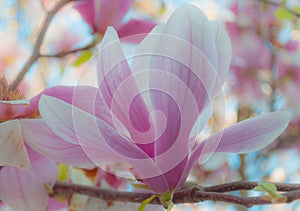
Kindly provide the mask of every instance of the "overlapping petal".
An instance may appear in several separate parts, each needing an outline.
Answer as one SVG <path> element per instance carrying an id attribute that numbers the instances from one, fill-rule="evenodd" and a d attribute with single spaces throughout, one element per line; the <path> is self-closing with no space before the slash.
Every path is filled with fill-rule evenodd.
<path id="1" fill-rule="evenodd" d="M 134 167 L 134 172 L 136 172 L 141 179 L 145 179 L 153 177 L 158 177 L 155 184 L 149 183 L 148 185 L 156 191 L 165 191 L 169 189 L 169 187 L 163 174 L 171 169 L 175 165 L 171 163 L 177 163 L 178 158 L 180 162 L 181 157 L 175 158 L 168 162 L 172 166 L 168 166 L 165 162 L 161 162 L 161 159 L 165 161 L 172 158 L 166 155 L 156 158 L 156 161 L 150 158 L 147 154 L 131 141 L 122 136 L 115 130 L 101 120 L 87 113 L 60 100 L 47 96 L 42 96 L 39 105 L 41 114 L 43 118 L 50 126 L 53 132 L 67 140 L 73 140 L 72 144 L 80 144 L 87 156 L 96 164 L 101 166 L 101 163 L 107 163 L 125 161 Z M 156 187 L 155 185 L 159 180 L 161 185 Z M 61 111 L 64 115 L 58 115 Z M 177 154 L 182 154 L 179 150 Z M 67 118 L 69 121 L 62 120 Z M 174 152 L 169 154 L 176 154 Z"/>
<path id="2" fill-rule="evenodd" d="M 5 166 L 7 165 L 22 168 L 28 169 L 30 166 L 30 162 L 27 150 L 26 151 L 25 145 L 23 140 L 23 136 L 19 121 L 17 120 L 10 120 L 12 121 L 7 121 L 3 123 L 1 123 L 0 128 L 0 166 Z"/>
<path id="3" fill-rule="evenodd" d="M 74 165 L 77 167 L 86 168 L 90 168 L 96 166 L 88 157 L 79 144 L 74 144 L 64 141 L 58 136 L 53 133 L 43 120 L 31 119 L 24 119 L 20 120 L 22 127 L 25 141 L 31 148 L 47 157 L 52 159 L 55 161 L 69 165 Z"/>
<path id="4" fill-rule="evenodd" d="M 182 180 L 186 181 L 185 180 L 189 171 L 196 161 L 200 159 L 200 162 L 207 155 L 212 149 L 214 153 L 215 152 L 242 153 L 247 153 L 264 148 L 271 143 L 285 130 L 288 125 L 290 118 L 290 114 L 284 110 L 276 112 L 265 114 L 249 119 L 245 120 L 223 130 L 209 137 L 202 142 L 196 147 L 192 151 L 187 165 L 184 174 L 183 172 Z M 204 148 L 206 142 L 214 141 L 216 140 L 220 140 L 218 145 L 216 149 Z"/>
<path id="5" fill-rule="evenodd" d="M 146 143 L 154 140 L 153 128 L 151 128 L 149 117 L 149 112 L 147 107 L 136 84 L 135 79 L 124 55 L 118 36 L 113 28 L 109 28 L 106 33 L 103 39 L 99 54 L 99 64 L 98 68 L 99 86 L 102 95 L 111 111 L 114 118 L 115 127 L 118 129 L 117 120 L 127 127 L 126 128 L 130 134 L 131 137 L 134 141 L 141 140 L 141 132 L 143 137 L 143 141 Z"/>
<path id="6" fill-rule="evenodd" d="M 131 0 L 121 0 L 117 1 L 105 0 L 87 0 L 76 3 L 75 7 L 81 15 L 86 22 L 96 31 L 101 32 L 99 33 L 104 33 L 108 26 L 112 26 L 117 28 L 121 26 L 122 20 L 132 5 L 133 1 Z"/>
<path id="7" fill-rule="evenodd" d="M 23 101 L 25 100 L 19 101 L 19 100 L 17 101 L 0 101 L 0 122 L 7 121 L 7 120 L 14 119 L 18 116 L 22 115 L 29 105 L 29 101 Z"/>
<path id="8" fill-rule="evenodd" d="M 145 37 L 145 36 L 158 24 L 154 22 L 149 20 L 136 19 L 132 19 L 126 23 L 119 28 L 118 30 L 118 34 L 121 39 L 122 37 L 122 41 L 128 43 L 138 43 L 142 41 Z"/>
<path id="9" fill-rule="evenodd" d="M 51 186 L 53 185 L 57 177 L 58 172 L 57 167 L 53 162 L 45 158 L 34 151 L 27 146 L 31 161 L 31 165 L 29 170 L 23 170 L 18 168 L 12 167 L 3 167 L 0 172 L 0 197 L 2 201 L 8 205 L 14 210 L 24 211 L 41 210 L 46 210 L 48 202 L 48 192 L 44 185 L 46 183 Z"/>
<path id="10" fill-rule="evenodd" d="M 183 5 L 171 16 L 166 24 L 155 28 L 143 41 L 139 46 L 137 51 L 137 55 L 133 60 L 133 67 L 134 71 L 149 71 L 150 83 L 151 88 L 159 84 L 161 89 L 159 92 L 151 92 L 152 102 L 155 108 L 161 110 L 170 112 L 171 116 L 165 113 L 167 120 L 173 124 L 171 128 L 179 128 L 178 121 L 180 119 L 182 125 L 185 125 L 185 137 L 187 137 L 197 118 L 200 114 L 208 105 L 219 91 L 225 78 L 230 63 L 231 53 L 230 41 L 224 29 L 218 23 L 209 22 L 204 14 L 200 12 L 196 7 L 189 5 Z M 166 71 L 170 76 L 164 77 L 164 84 L 157 79 L 162 77 L 152 69 Z M 174 98 L 180 109 L 180 113 L 173 112 L 176 106 L 172 103 Z M 186 86 L 178 86 L 178 82 L 170 81 L 175 77 Z M 171 93 L 172 89 L 177 93 L 173 96 L 162 94 L 162 92 Z M 170 143 L 165 146 L 166 150 L 177 139 L 171 138 Z M 195 127 L 200 130 L 203 124 Z M 190 104 L 196 102 L 196 107 Z M 186 118 L 188 122 L 181 118 Z"/>

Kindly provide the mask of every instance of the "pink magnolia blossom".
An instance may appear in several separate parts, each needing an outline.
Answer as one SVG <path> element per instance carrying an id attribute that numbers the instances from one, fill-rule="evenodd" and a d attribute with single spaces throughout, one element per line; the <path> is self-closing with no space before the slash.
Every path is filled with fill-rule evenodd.
<path id="1" fill-rule="evenodd" d="M 278 20 L 275 15 L 275 11 L 279 8 L 271 4 L 266 7 L 260 2 L 247 1 L 243 2 L 236 0 L 232 5 L 230 9 L 236 17 L 235 20 L 239 25 L 246 28 L 250 28 L 251 30 L 255 30 L 259 31 L 264 38 L 266 38 L 270 36 L 270 32 L 268 29 L 278 24 Z"/>
<path id="2" fill-rule="evenodd" d="M 150 32 L 152 28 L 157 24 L 152 21 L 139 19 L 131 19 L 127 22 L 123 22 L 124 17 L 132 6 L 133 4 L 133 0 L 121 0 L 117 1 L 105 0 L 84 0 L 78 2 L 75 7 L 85 21 L 93 30 L 93 32 L 99 32 L 100 34 L 104 34 L 108 26 L 113 26 L 117 30 L 120 37 L 124 37 L 136 34 L 141 34 Z"/>
<path id="3" fill-rule="evenodd" d="M 298 61 L 299 52 L 294 52 L 292 57 L 290 54 L 284 55 L 282 55 L 277 59 L 276 64 L 277 62 L 278 73 L 279 87 L 282 91 L 291 107 L 296 108 L 296 110 L 299 110 L 300 99 L 299 95 L 300 83 L 300 64 Z"/>
<path id="4" fill-rule="evenodd" d="M 177 189 L 183 186 L 192 167 L 199 159 L 204 162 L 208 156 L 215 152 L 246 153 L 263 148 L 273 141 L 287 126 L 289 119 L 287 112 L 282 111 L 262 115 L 239 123 L 223 130 L 207 138 L 201 142 L 197 142 L 193 130 L 196 126 L 199 132 L 205 125 L 212 113 L 211 102 L 220 92 L 228 72 L 231 59 L 231 47 L 229 38 L 223 27 L 217 22 L 208 20 L 206 16 L 196 7 L 191 5 L 182 5 L 175 11 L 166 24 L 159 25 L 152 30 L 140 44 L 130 66 L 124 56 L 116 31 L 110 27 L 105 34 L 99 54 L 98 79 L 100 87 L 89 94 L 90 98 L 82 102 L 81 94 L 74 91 L 73 106 L 59 99 L 49 96 L 42 95 L 39 105 L 41 116 L 55 134 L 65 140 L 61 145 L 79 144 L 89 158 L 98 165 L 116 162 L 124 162 L 131 166 L 129 170 L 137 180 L 147 185 L 154 193 L 165 193 Z M 39 139 L 44 133 L 37 129 L 31 144 L 38 151 L 49 156 L 46 148 Z M 71 158 L 62 152 L 57 152 L 61 163 Z M 85 108 L 75 106 L 80 102 L 85 104 Z"/>
<path id="5" fill-rule="evenodd" d="M 67 102 L 72 102 L 73 91 L 74 87 L 55 87 L 47 89 L 30 100 L 13 100 L 20 95 L 9 90 L 11 86 L 7 86 L 2 77 L 0 84 L 0 95 L 1 99 L 0 104 L 0 136 L 0 167 L 0 199 L 14 210 L 20 210 L 24 211 L 29 210 L 46 210 L 48 203 L 48 192 L 45 187 L 45 183 L 52 187 L 57 178 L 58 170 L 57 166 L 54 161 L 50 160 L 37 152 L 30 146 L 32 134 L 32 128 L 35 127 L 39 129 L 42 128 L 46 135 L 52 136 L 53 141 L 59 142 L 53 147 L 62 150 L 71 157 L 77 155 L 84 160 L 84 167 L 88 167 L 88 160 L 81 148 L 70 144 L 67 149 L 63 149 L 59 143 L 63 143 L 60 137 L 55 136 L 41 119 L 31 119 L 38 118 L 38 101 L 42 94 L 63 98 Z M 41 142 L 46 145 L 44 137 L 39 137 Z M 81 166 L 81 162 L 77 161 L 78 166 Z M 85 93 L 88 90 L 83 88 Z M 73 158 L 72 162 L 77 160 Z"/>
<path id="6" fill-rule="evenodd" d="M 271 59 L 271 54 L 264 41 L 255 31 L 248 28 L 243 28 L 234 22 L 227 22 L 227 27 L 232 43 L 233 47 L 231 68 L 234 78 L 230 82 L 232 92 L 245 99 L 249 98 L 254 99 L 263 98 L 265 95 L 262 90 L 261 86 L 261 82 L 259 78 L 260 72 L 265 71 L 270 71 Z"/>

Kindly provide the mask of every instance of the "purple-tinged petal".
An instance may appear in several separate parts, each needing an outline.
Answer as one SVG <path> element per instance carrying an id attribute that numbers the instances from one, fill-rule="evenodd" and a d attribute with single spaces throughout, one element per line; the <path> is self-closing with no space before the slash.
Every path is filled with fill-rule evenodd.
<path id="1" fill-rule="evenodd" d="M 132 19 L 126 23 L 119 28 L 117 30 L 119 36 L 122 40 L 122 42 L 134 43 L 138 43 L 142 41 L 147 34 L 158 24 L 154 22 L 149 20 L 133 19 Z"/>
<path id="2" fill-rule="evenodd" d="M 66 210 L 67 208 L 67 204 L 66 202 L 62 202 L 57 199 L 54 197 L 50 197 L 48 201 L 48 204 L 47 211 L 51 211 Z"/>
<path id="3" fill-rule="evenodd" d="M 188 155 L 186 155 L 186 157 L 180 162 L 178 162 L 177 166 L 174 167 L 170 170 L 166 172 L 165 172 L 161 175 L 151 178 L 144 179 L 143 182 L 155 192 L 160 193 L 164 193 L 177 188 L 177 185 L 181 178 L 181 176 L 185 167 L 187 163 L 188 158 Z M 167 186 L 164 185 L 164 183 L 167 183 Z"/>
<path id="4" fill-rule="evenodd" d="M 153 148 L 143 148 L 143 144 L 154 142 L 154 134 L 153 127 L 150 126 L 149 113 L 142 96 L 142 92 L 136 87 L 135 77 L 132 73 L 124 56 L 119 40 L 115 31 L 111 28 L 109 28 L 106 33 L 103 39 L 101 48 L 99 54 L 99 69 L 98 73 L 99 79 L 99 87 L 108 106 L 111 109 L 113 117 L 124 125 L 130 134 L 132 140 L 136 141 L 139 145 L 144 150 L 151 156 L 153 155 Z M 114 127 L 118 128 L 117 123 Z"/>
<path id="5" fill-rule="evenodd" d="M 22 131 L 18 120 L 10 120 L 12 121 L 7 121 L 0 124 L 0 151 L 1 149 L 0 158 L 0 166 L 5 166 L 7 165 L 22 168 L 28 169 L 30 166 L 30 162 L 26 148 L 24 144 Z"/>
<path id="6" fill-rule="evenodd" d="M 96 88 L 87 86 L 76 86 L 78 87 L 70 86 L 55 86 L 53 87 L 47 88 L 37 95 L 30 100 L 30 106 L 29 110 L 36 109 L 34 110 L 38 109 L 38 103 L 42 95 L 46 95 L 58 98 L 70 104 L 72 104 L 74 100 L 74 96 L 76 93 L 76 97 L 80 96 L 82 101 L 76 101 L 76 106 L 81 108 L 82 109 L 88 111 L 86 112 L 94 113 L 94 110 L 88 109 L 90 108 L 86 106 L 84 102 L 89 100 L 91 98 L 94 100 L 96 98 L 92 98 L 93 96 L 94 97 L 97 90 Z"/>
<path id="7" fill-rule="evenodd" d="M 90 114 L 95 115 L 100 118 L 108 124 L 112 125 L 112 119 L 109 111 L 107 107 L 104 103 L 102 96 L 98 93 L 98 89 L 93 87 L 83 86 L 74 87 L 62 86 L 57 86 L 45 90 L 31 100 L 31 107 L 37 107 L 37 104 L 43 94 L 54 97 L 60 99 L 69 104 L 71 104 L 89 113 Z M 73 141 L 69 140 L 70 143 L 75 143 L 76 137 L 72 137 Z M 63 114 L 61 117 L 66 121 L 69 121 L 65 118 L 63 118 Z M 69 139 L 64 139 L 67 140 Z"/>
<path id="8" fill-rule="evenodd" d="M 155 31 L 149 35 L 149 39 L 145 39 L 139 46 L 138 53 L 161 55 L 160 57 L 153 57 L 153 62 L 149 64 L 141 59 L 140 62 L 143 68 L 138 68 L 143 71 L 148 68 L 158 68 L 163 69 L 177 75 L 189 84 L 189 80 L 193 79 L 194 77 L 190 79 L 189 72 L 194 73 L 197 77 L 193 80 L 200 80 L 209 94 L 213 86 L 216 93 L 220 88 L 228 72 L 231 56 L 231 50 L 230 41 L 223 27 L 216 22 L 208 21 L 204 14 L 197 8 L 191 5 L 185 5 L 178 8 L 169 19 L 160 35 L 155 33 Z M 201 97 L 201 92 L 197 97 L 197 93 L 199 90 L 197 86 L 189 86 L 194 92 L 196 94 L 195 98 Z M 153 41 L 157 35 L 158 36 L 157 41 Z M 161 68 L 159 68 L 163 65 L 167 66 Z M 190 69 L 189 71 L 183 69 Z M 177 62 L 181 64 L 176 64 Z"/>
<path id="9" fill-rule="evenodd" d="M 98 31 L 103 33 L 106 31 L 107 27 L 112 26 L 115 28 L 119 28 L 124 17 L 132 5 L 133 4 L 133 0 L 121 0 L 117 1 L 105 0 L 95 0 L 95 25 Z"/>
<path id="10" fill-rule="evenodd" d="M 42 96 L 39 105 L 41 115 L 52 130 L 55 133 L 70 143 L 77 144 L 81 144 L 84 149 L 94 145 L 98 145 L 99 149 L 103 151 L 98 154 L 100 160 L 102 159 L 106 161 L 114 161 L 122 156 L 142 158 L 147 158 L 146 154 L 135 145 L 124 138 L 117 131 L 101 120 L 89 114 L 58 99 L 48 96 Z"/>
<path id="11" fill-rule="evenodd" d="M 81 1 L 77 2 L 75 6 L 74 7 L 80 14 L 81 16 L 88 25 L 93 29 L 94 29 L 94 19 L 95 13 L 94 2 L 95 4 L 94 0 L 84 0 L 86 1 Z"/>
<path id="12" fill-rule="evenodd" d="M 43 120 L 31 119 L 23 119 L 20 120 L 23 131 L 25 141 L 30 147 L 44 156 L 48 158 L 57 162 L 78 167 L 85 168 L 90 168 L 96 166 L 88 157 L 79 144 L 72 144 L 65 141 L 53 133 Z"/>
<path id="13" fill-rule="evenodd" d="M 216 138 L 221 137 L 221 141 L 216 151 L 217 152 L 247 153 L 264 148 L 275 140 L 286 128 L 290 120 L 290 114 L 285 111 L 279 111 L 266 114 L 260 115 L 256 117 L 245 120 L 225 129 L 225 130 L 217 133 L 207 139 L 206 142 Z M 221 136 L 218 134 L 222 134 Z"/>
<path id="14" fill-rule="evenodd" d="M 188 173 L 196 161 L 200 159 L 200 162 L 205 159 L 205 155 L 215 152 L 243 153 L 247 153 L 264 148 L 275 140 L 286 128 L 290 120 L 290 114 L 285 111 L 279 111 L 262 115 L 242 121 L 215 134 L 206 139 L 193 149 L 191 154 L 189 160 L 181 179 L 180 186 L 186 179 Z M 206 142 L 211 142 L 209 141 L 220 142 L 216 149 L 214 148 L 207 148 Z"/>
<path id="15" fill-rule="evenodd" d="M 178 181 L 184 168 L 187 156 L 189 152 L 188 146 L 193 145 L 194 140 L 189 141 L 190 132 L 197 133 L 196 129 L 202 129 L 211 114 L 211 108 L 210 104 L 221 88 L 230 64 L 231 50 L 229 39 L 224 29 L 217 23 L 209 22 L 203 13 L 199 12 L 199 9 L 192 6 L 186 5 L 179 8 L 170 18 L 166 24 L 160 25 L 154 28 L 150 34 L 142 41 L 132 62 L 132 67 L 135 74 L 136 80 L 147 84 L 147 81 L 139 78 L 139 74 L 148 75 L 150 79 L 148 86 L 150 93 L 153 110 L 161 112 L 165 118 L 165 123 L 163 133 L 155 134 L 155 137 L 159 137 L 155 143 L 155 158 L 160 167 L 165 170 L 164 163 L 167 163 L 173 167 L 172 174 L 166 174 L 165 179 L 170 182 L 169 185 L 172 186 Z M 156 131 L 160 131 L 162 125 L 159 118 L 153 125 Z M 181 159 L 175 162 L 169 159 L 175 155 Z M 199 119 L 204 120 L 194 126 L 194 124 L 201 113 Z M 137 85 L 142 91 L 146 88 L 142 89 L 140 84 Z M 208 145 L 218 145 L 212 142 Z M 168 154 L 169 158 L 163 156 Z M 159 79 L 164 79 L 162 83 Z M 161 159 L 156 158 L 161 155 Z"/>
<path id="16" fill-rule="evenodd" d="M 171 146 L 175 141 L 176 134 L 172 133 L 172 127 L 176 132 L 180 127 L 180 122 L 185 128 L 185 138 L 181 137 L 181 139 L 188 141 L 188 134 L 192 129 L 197 118 L 209 104 L 219 91 L 221 87 L 228 69 L 230 61 L 231 53 L 230 41 L 224 29 L 218 24 L 213 22 L 209 22 L 203 13 L 196 7 L 189 5 L 184 5 L 175 11 L 166 24 L 155 28 L 143 41 L 138 48 L 136 57 L 133 60 L 133 67 L 134 71 L 140 71 L 149 72 L 150 82 L 149 88 L 160 89 L 151 92 L 153 108 L 162 111 L 165 115 L 168 123 L 165 132 L 165 137 L 161 137 L 165 144 L 156 144 L 156 153 L 158 154 L 163 152 Z M 153 69 L 167 72 L 170 75 L 164 78 L 159 71 L 152 71 Z M 177 103 L 180 110 L 180 115 L 173 114 L 176 109 Z M 184 85 L 178 87 L 178 83 L 173 82 L 175 78 Z M 164 82 L 163 84 L 157 78 L 163 78 Z M 176 95 L 171 94 L 172 90 L 176 90 Z M 195 109 L 190 103 L 196 104 Z M 187 121 L 180 119 L 186 117 Z M 165 138 L 170 134 L 170 139 Z"/>
<path id="17" fill-rule="evenodd" d="M 121 0 L 117 1 L 105 0 L 88 0 L 84 2 L 79 2 L 75 7 L 81 15 L 86 22 L 90 25 L 93 30 L 104 34 L 104 33 L 108 26 L 112 26 L 118 28 L 121 24 L 121 22 L 125 15 L 128 11 L 132 5 L 133 1 L 131 0 Z"/>
<path id="18" fill-rule="evenodd" d="M 48 202 L 48 192 L 46 189 L 44 184 L 47 183 L 51 186 L 53 185 L 57 177 L 58 172 L 57 167 L 53 162 L 45 158 L 38 154 L 28 147 L 29 154 L 31 159 L 31 166 L 29 170 L 23 170 L 18 168 L 12 167 L 5 167 L 1 169 L 0 174 L 0 199 L 14 210 L 26 211 L 39 210 L 46 210 Z"/>
<path id="19" fill-rule="evenodd" d="M 38 113 L 38 102 L 42 94 L 46 94 L 52 96 L 62 99 L 63 99 L 67 102 L 71 103 L 73 98 L 74 87 L 64 86 L 56 86 L 43 90 L 42 92 L 35 96 L 30 100 L 20 100 L 4 101 L 0 101 L 0 122 L 7 120 L 13 119 L 26 118 L 30 118 L 34 117 L 39 114 Z M 86 89 L 85 87 L 83 88 L 77 88 L 78 90 L 81 89 Z M 87 91 L 89 90 L 84 90 Z"/>
<path id="20" fill-rule="evenodd" d="M 81 96 L 82 100 L 86 101 L 90 98 L 90 94 L 94 95 L 96 88 L 84 86 L 80 87 L 64 86 L 56 86 L 54 87 L 48 88 L 44 90 L 40 93 L 29 100 L 4 101 L 1 101 L 0 104 L 1 111 L 0 112 L 0 122 L 4 120 L 11 119 L 28 118 L 32 118 L 38 115 L 38 102 L 42 94 L 44 94 L 62 99 L 69 103 L 73 103 L 73 97 L 76 88 L 76 94 Z M 90 106 L 90 104 L 85 104 L 81 101 L 78 101 L 76 106 L 77 106 L 91 113 L 95 113 L 95 108 Z"/>
<path id="21" fill-rule="evenodd" d="M 134 171 L 140 179 L 144 179 L 159 176 L 172 169 L 172 163 L 181 163 L 177 160 L 182 158 L 178 146 L 178 153 L 172 147 L 170 150 L 172 155 L 177 154 L 181 156 L 173 158 L 165 154 L 157 157 L 155 160 L 151 158 L 142 150 L 123 136 L 121 135 L 114 129 L 104 122 L 89 114 L 58 99 L 47 96 L 42 96 L 39 104 L 42 117 L 53 131 L 55 133 L 62 137 L 75 143 L 79 143 L 90 159 L 96 164 L 100 166 L 104 163 L 122 162 L 126 162 L 134 167 Z M 165 182 L 161 188 L 167 190 L 169 185 Z M 163 161 L 170 161 L 168 162 L 161 162 Z M 63 119 L 69 119 L 67 121 Z"/>
<path id="22" fill-rule="evenodd" d="M 29 101 L 23 100 L 14 100 L 12 101 L 0 101 L 0 122 L 3 122 L 9 120 L 14 119 L 18 116 L 24 113 L 24 112 L 27 108 L 29 105 Z"/>
<path id="23" fill-rule="evenodd" d="M 54 86 L 44 90 L 40 93 L 29 100 L 0 101 L 0 122 L 7 120 L 13 119 L 26 118 L 32 118 L 38 115 L 38 102 L 40 98 L 43 94 L 55 97 L 61 99 L 70 104 L 73 104 L 78 107 L 92 114 L 98 115 L 103 118 L 110 122 L 108 108 L 103 107 L 103 100 L 97 95 L 98 89 L 93 87 L 83 86 L 75 86 L 77 87 L 69 86 Z"/>

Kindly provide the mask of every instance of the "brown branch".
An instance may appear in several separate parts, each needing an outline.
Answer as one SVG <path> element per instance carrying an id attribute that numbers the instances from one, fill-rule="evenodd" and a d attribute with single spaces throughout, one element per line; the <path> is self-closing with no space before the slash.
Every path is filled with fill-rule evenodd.
<path id="1" fill-rule="evenodd" d="M 243 190 L 251 190 L 258 185 L 258 182 L 253 182 L 239 181 L 237 182 L 227 183 L 225 184 L 207 187 L 204 188 L 204 191 L 209 192 L 221 192 L 221 193 L 234 191 Z M 280 183 L 272 182 L 277 188 L 278 191 L 287 192 L 296 190 L 300 190 L 300 184 L 294 184 Z"/>
<path id="2" fill-rule="evenodd" d="M 62 0 L 49 12 L 48 12 L 45 19 L 39 34 L 35 44 L 34 45 L 34 49 L 32 54 L 19 73 L 15 79 L 12 84 L 12 90 L 15 90 L 24 77 L 30 68 L 34 63 L 40 56 L 40 49 L 45 36 L 47 30 L 49 26 L 51 21 L 56 13 L 66 4 L 76 0 Z"/>
<path id="3" fill-rule="evenodd" d="M 174 194 L 173 201 L 175 204 L 188 203 L 197 203 L 209 200 L 214 201 L 224 202 L 233 204 L 242 205 L 246 207 L 251 207 L 255 205 L 261 205 L 272 204 L 272 202 L 262 197 L 244 197 L 232 195 L 224 192 L 229 192 L 239 190 L 250 190 L 257 186 L 257 182 L 237 182 L 214 186 L 208 187 L 201 189 L 195 186 L 180 190 L 176 191 Z M 108 202 L 119 201 L 138 203 L 140 203 L 151 196 L 151 193 L 146 193 L 128 192 L 102 189 L 80 185 L 72 184 L 60 183 L 56 183 L 54 187 L 51 196 L 61 196 L 69 198 L 74 194 L 81 194 L 86 195 L 92 197 L 100 198 Z M 289 203 L 294 201 L 300 199 L 300 184 L 294 184 L 274 183 L 277 187 L 278 191 L 286 191 L 281 195 L 286 197 L 286 201 L 276 202 L 279 203 Z M 156 198 L 150 204 L 160 204 L 160 200 Z"/>

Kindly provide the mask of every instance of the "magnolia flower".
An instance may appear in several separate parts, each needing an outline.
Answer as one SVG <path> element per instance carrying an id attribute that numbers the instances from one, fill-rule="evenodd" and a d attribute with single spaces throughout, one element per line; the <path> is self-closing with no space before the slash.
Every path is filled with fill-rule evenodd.
<path id="1" fill-rule="evenodd" d="M 234 76 L 233 80 L 230 81 L 231 90 L 236 94 L 244 99 L 248 100 L 261 98 L 265 97 L 265 93 L 262 90 L 262 86 L 259 77 L 262 71 L 268 71 L 270 74 L 271 54 L 264 42 L 262 38 L 258 35 L 254 29 L 247 28 L 243 28 L 233 22 L 227 22 L 227 28 L 231 39 L 233 44 L 233 56 L 231 65 L 230 69 L 231 69 Z"/>
<path id="2" fill-rule="evenodd" d="M 291 107 L 296 108 L 296 112 L 297 110 L 298 112 L 299 108 L 300 99 L 298 91 L 300 87 L 300 64 L 298 63 L 298 59 L 296 59 L 299 54 L 299 53 L 295 52 L 293 57 L 290 54 L 286 55 L 282 55 L 278 57 L 276 62 L 278 69 L 278 75 L 279 87 L 287 99 Z"/>
<path id="3" fill-rule="evenodd" d="M 210 21 L 197 7 L 190 5 L 182 5 L 175 11 L 166 24 L 159 25 L 153 29 L 139 45 L 136 53 L 129 65 L 123 53 L 120 41 L 115 30 L 109 27 L 103 38 L 99 56 L 98 76 L 99 88 L 94 88 L 93 94 L 85 93 L 95 100 L 89 99 L 82 103 L 80 97 L 81 93 L 74 91 L 72 106 L 62 100 L 49 96 L 43 95 L 39 102 L 39 109 L 43 119 L 55 134 L 63 139 L 66 146 L 70 144 L 81 145 L 87 156 L 99 166 L 103 164 L 117 162 L 125 162 L 130 165 L 129 170 L 137 180 L 148 186 L 153 192 L 162 194 L 171 192 L 183 186 L 192 167 L 199 159 L 202 163 L 214 152 L 246 153 L 263 148 L 274 140 L 287 126 L 289 118 L 286 112 L 276 112 L 262 115 L 239 123 L 223 130 L 207 138 L 201 142 L 196 141 L 196 135 L 205 125 L 212 113 L 211 101 L 219 94 L 228 72 L 231 58 L 231 48 L 230 41 L 224 29 L 218 22 Z M 36 150 L 40 152 L 43 146 L 39 147 L 39 129 L 34 136 L 38 140 L 31 140 Z M 60 163 L 70 158 L 60 153 Z M 81 109 L 76 106 L 80 102 L 87 107 Z M 42 153 L 47 155 L 47 150 L 44 146 Z"/>
<path id="4" fill-rule="evenodd" d="M 266 36 L 270 36 L 270 31 L 268 31 L 269 28 L 274 26 L 278 24 L 278 20 L 275 15 L 275 11 L 279 8 L 273 5 L 268 5 L 268 7 L 266 7 L 262 4 L 259 2 L 250 2 L 252 1 L 245 2 L 241 2 L 237 0 L 235 0 L 230 8 L 232 12 L 236 17 L 235 20 L 241 27 L 250 28 L 253 30 L 259 30 L 262 36 L 266 38 Z"/>
<path id="5" fill-rule="evenodd" d="M 75 5 L 75 9 L 77 10 L 85 21 L 93 30 L 93 32 L 99 32 L 100 34 L 104 34 L 108 26 L 112 26 L 117 29 L 118 33 L 120 37 L 124 37 L 136 34 L 140 34 L 147 33 L 157 24 L 147 20 L 135 19 L 131 19 L 127 22 L 123 23 L 124 16 L 126 15 L 133 4 L 133 0 L 121 0 L 117 1 L 105 0 L 86 0 L 84 1 L 80 1 Z"/>
<path id="6" fill-rule="evenodd" d="M 73 87 L 56 87 L 47 89 L 30 100 L 20 100 L 21 94 L 17 91 L 11 91 L 11 87 L 7 83 L 5 79 L 1 77 L 0 82 L 0 122 L 2 122 L 0 125 L 0 199 L 14 210 L 46 210 L 48 203 L 48 192 L 44 185 L 53 186 L 57 178 L 58 170 L 57 165 L 52 161 L 35 151 L 28 145 L 32 136 L 32 127 L 37 126 L 47 131 L 45 135 L 52 135 L 53 139 L 58 142 L 54 147 L 64 150 L 64 153 L 73 156 L 69 152 L 81 155 L 80 158 L 85 160 L 84 165 L 87 166 L 88 160 L 81 148 L 71 145 L 66 149 L 62 149 L 60 144 L 62 140 L 54 135 L 41 119 L 32 119 L 39 118 L 38 105 L 38 101 L 42 93 L 64 99 L 67 102 L 72 102 L 73 91 Z M 41 142 L 46 145 L 44 137 L 39 137 Z M 81 165 L 80 160 L 76 164 Z"/>
<path id="7" fill-rule="evenodd" d="M 280 90 L 285 98 L 288 109 L 292 111 L 295 116 L 299 116 L 299 108 L 300 98 L 298 92 L 300 85 L 300 66 L 299 57 L 300 53 L 299 46 L 299 41 L 291 39 L 276 53 L 275 63 L 277 72 L 276 76 L 277 81 L 277 85 Z"/>

